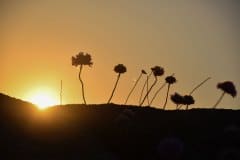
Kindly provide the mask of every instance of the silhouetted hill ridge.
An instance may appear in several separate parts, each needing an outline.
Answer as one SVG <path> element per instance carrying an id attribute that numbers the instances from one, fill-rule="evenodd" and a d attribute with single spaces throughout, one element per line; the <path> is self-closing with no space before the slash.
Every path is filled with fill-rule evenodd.
<path id="1" fill-rule="evenodd" d="M 164 110 L 148 107 L 129 106 L 113 104 L 94 104 L 90 105 L 72 104 L 52 107 L 45 110 L 38 110 L 33 104 L 1 94 L 0 95 L 0 120 L 1 128 L 0 132 L 1 140 L 1 146 L 0 150 L 3 151 L 0 157 L 7 157 L 7 159 L 109 159 L 211 159 L 215 159 L 223 153 L 231 151 L 232 156 L 238 156 L 240 145 L 240 110 L 222 109 L 202 109 L 180 110 Z"/>

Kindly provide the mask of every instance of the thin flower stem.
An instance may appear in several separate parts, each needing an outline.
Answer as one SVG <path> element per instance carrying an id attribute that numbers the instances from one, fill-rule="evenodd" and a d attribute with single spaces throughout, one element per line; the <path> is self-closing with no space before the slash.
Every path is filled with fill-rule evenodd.
<path id="1" fill-rule="evenodd" d="M 126 100 L 124 104 L 126 105 L 130 96 L 138 83 L 142 76 L 142 74 L 141 72 L 138 78 L 133 87 L 129 93 Z"/>
<path id="2" fill-rule="evenodd" d="M 151 105 L 158 94 L 167 84 L 166 82 L 164 83 L 163 83 L 161 87 L 156 91 L 150 103 L 150 105 Z"/>
<path id="3" fill-rule="evenodd" d="M 168 86 L 166 98 L 163 108 L 163 110 L 165 110 L 168 98 L 169 91 L 170 87 L 171 84 L 168 84 Z"/>
<path id="4" fill-rule="evenodd" d="M 143 94 L 145 88 L 148 77 L 147 75 L 146 80 L 146 81 L 145 81 L 142 89 L 141 92 L 139 100 L 139 103 L 140 105 L 141 101 Z"/>
<path id="5" fill-rule="evenodd" d="M 194 88 L 193 89 L 189 94 L 190 95 L 194 94 L 192 93 L 194 92 L 201 86 L 210 79 L 212 78 L 210 77 L 207 78 L 199 84 Z M 181 104 L 179 107 L 179 110 L 182 106 Z"/>
<path id="6" fill-rule="evenodd" d="M 143 94 L 145 87 L 147 84 L 149 78 L 152 74 L 152 71 L 147 77 L 146 81 L 145 82 L 141 91 L 141 92 L 139 100 L 139 106 L 140 104 L 141 103 Z M 148 87 L 147 90 L 148 92 Z"/>
<path id="7" fill-rule="evenodd" d="M 147 93 L 149 89 L 149 80 L 152 74 L 152 71 L 151 73 L 147 79 Z M 150 104 L 149 100 L 149 96 L 147 94 L 147 98 L 148 106 Z"/>
<path id="8" fill-rule="evenodd" d="M 140 106 L 142 106 L 148 95 L 151 91 L 153 87 L 154 87 L 157 82 L 158 78 L 157 80 L 157 77 L 155 77 L 155 80 L 150 88 L 147 92 L 145 96 L 140 104 Z"/>
<path id="9" fill-rule="evenodd" d="M 197 89 L 206 82 L 210 79 L 212 78 L 210 77 L 207 78 L 195 87 L 189 94 L 190 95 L 192 95 L 195 90 Z"/>
<path id="10" fill-rule="evenodd" d="M 163 83 L 161 87 L 156 91 L 150 103 L 150 105 L 151 105 L 156 97 L 159 93 L 167 84 L 166 82 L 164 83 Z M 176 74 L 174 73 L 170 76 L 174 76 Z"/>
<path id="11" fill-rule="evenodd" d="M 85 106 L 87 104 L 86 101 L 84 91 L 84 87 L 83 80 L 81 78 L 81 74 L 83 66 L 84 65 L 80 65 L 80 67 L 79 76 L 78 76 L 81 83 L 82 89 L 82 95 Z"/>
<path id="12" fill-rule="evenodd" d="M 121 76 L 120 72 L 117 77 L 116 84 L 115 82 L 114 88 L 108 101 L 108 103 L 110 103 L 116 89 L 118 82 L 120 78 L 120 74 Z"/>
<path id="13" fill-rule="evenodd" d="M 213 107 L 215 109 L 220 102 L 223 98 L 225 94 L 225 92 L 223 92 L 219 98 L 218 100 Z"/>
<path id="14" fill-rule="evenodd" d="M 183 105 L 184 104 L 180 104 L 178 107 L 178 109 L 182 109 L 181 108 Z"/>

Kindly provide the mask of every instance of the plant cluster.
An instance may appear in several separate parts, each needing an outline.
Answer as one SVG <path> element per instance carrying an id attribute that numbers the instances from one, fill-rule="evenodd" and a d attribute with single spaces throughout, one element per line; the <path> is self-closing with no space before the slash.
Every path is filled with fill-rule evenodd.
<path id="1" fill-rule="evenodd" d="M 145 70 L 141 70 L 140 75 L 131 89 L 124 103 L 126 105 L 131 95 L 142 77 L 142 76 L 147 75 L 144 83 L 142 88 L 139 100 L 139 106 L 142 106 L 145 102 L 147 100 L 148 105 L 151 105 L 153 101 L 161 90 L 163 88 L 167 85 L 167 91 L 166 98 L 164 103 L 163 108 L 165 111 L 168 100 L 170 89 L 171 85 L 172 85 L 178 81 L 176 79 L 174 75 L 175 74 L 165 77 L 165 83 L 163 83 L 161 87 L 157 90 L 151 100 L 150 102 L 149 97 L 150 93 L 156 85 L 158 81 L 158 77 L 163 76 L 165 72 L 164 68 L 160 66 L 155 66 L 151 68 L 151 71 L 148 75 Z M 79 67 L 79 72 L 78 77 L 81 84 L 82 90 L 82 96 L 84 104 L 88 104 L 86 102 L 84 90 L 84 84 L 82 79 L 81 76 L 82 69 L 84 65 L 87 65 L 91 67 L 93 64 L 91 55 L 87 53 L 81 52 L 77 54 L 77 55 L 72 57 L 72 65 L 76 67 L 80 66 Z M 176 92 L 170 96 L 171 101 L 176 104 L 176 109 L 180 109 L 183 105 L 186 105 L 186 109 L 188 109 L 189 105 L 191 105 L 195 103 L 195 101 L 192 95 L 195 91 L 207 81 L 211 78 L 209 77 L 203 81 L 195 87 L 193 89 L 189 94 L 183 95 L 180 94 Z M 222 90 L 223 92 L 213 108 L 216 108 L 226 93 L 231 95 L 232 97 L 236 97 L 237 93 L 236 89 L 232 81 L 225 81 L 225 82 L 219 83 L 217 84 L 217 88 Z M 111 101 L 113 97 L 120 79 L 121 75 L 127 72 L 127 67 L 123 64 L 117 64 L 114 68 L 113 70 L 117 73 L 117 78 L 110 96 L 107 102 L 107 103 L 111 103 Z M 154 81 L 150 87 L 149 89 L 149 79 L 152 77 L 150 76 L 154 76 Z M 145 89 L 146 91 L 145 96 L 144 93 Z"/>

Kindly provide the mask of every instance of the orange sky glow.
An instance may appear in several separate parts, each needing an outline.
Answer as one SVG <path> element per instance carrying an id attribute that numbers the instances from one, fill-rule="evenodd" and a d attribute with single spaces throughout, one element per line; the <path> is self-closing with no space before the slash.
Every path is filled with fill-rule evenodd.
<path id="1" fill-rule="evenodd" d="M 177 81 L 170 90 L 170 95 L 176 91 L 186 95 L 196 85 L 209 76 L 213 78 L 193 94 L 196 103 L 190 107 L 212 107 L 222 92 L 216 88 L 217 83 L 228 80 L 233 81 L 238 91 L 240 87 L 240 76 L 239 72 L 240 66 L 240 38 L 240 23 L 239 18 L 240 2 L 236 0 L 222 1 L 211 1 L 174 0 L 170 2 L 166 0 L 134 0 L 130 1 L 124 0 L 119 1 L 95 0 L 91 1 L 83 0 L 76 1 L 72 0 L 67 1 L 29 0 L 2 0 L 0 4 L 1 13 L 0 18 L 0 61 L 1 67 L 0 92 L 29 101 L 31 96 L 40 90 L 44 92 L 46 91 L 54 97 L 55 103 L 59 103 L 60 81 L 63 80 L 63 104 L 72 103 L 83 103 L 81 95 L 81 86 L 78 79 L 78 68 L 71 65 L 71 57 L 82 51 L 92 54 L 93 67 L 84 66 L 82 76 L 85 86 L 87 103 L 106 103 L 110 95 L 117 77 L 112 68 L 117 64 L 122 63 L 127 66 L 127 72 L 122 75 L 112 102 L 123 104 L 130 90 L 142 69 L 150 73 L 150 67 L 157 65 L 164 67 L 165 75 L 159 79 L 156 89 L 163 84 L 165 76 L 175 73 Z M 218 107 L 240 109 L 240 99 L 238 94 L 234 99 L 227 94 Z M 161 108 L 164 103 L 167 87 L 164 87 L 152 105 Z M 143 82 L 143 78 L 129 100 L 129 104 L 137 104 Z M 167 109 L 175 108 L 174 104 L 169 101 Z"/>

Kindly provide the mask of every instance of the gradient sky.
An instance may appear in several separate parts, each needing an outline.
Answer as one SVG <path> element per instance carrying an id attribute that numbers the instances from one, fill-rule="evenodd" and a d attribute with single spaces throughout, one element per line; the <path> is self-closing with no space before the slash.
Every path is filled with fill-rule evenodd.
<path id="1" fill-rule="evenodd" d="M 193 94 L 196 102 L 192 107 L 212 107 L 222 93 L 216 89 L 216 83 L 228 80 L 234 81 L 237 89 L 240 89 L 240 76 L 239 72 L 240 66 L 240 22 L 239 18 L 240 12 L 240 1 L 236 0 L 137 0 L 123 0 L 119 1 L 106 0 L 1 0 L 0 5 L 0 36 L 0 61 L 1 67 L 0 92 L 19 98 L 27 100 L 32 93 L 39 89 L 51 89 L 58 99 L 60 80 L 63 80 L 63 103 L 82 103 L 80 83 L 77 76 L 78 72 L 77 68 L 71 66 L 71 57 L 81 51 L 91 53 L 94 63 L 92 68 L 85 66 L 83 72 L 83 77 L 86 87 L 86 98 L 88 103 L 105 103 L 110 95 L 117 76 L 113 69 L 116 64 L 121 63 L 125 64 L 129 70 L 121 78 L 113 100 L 114 103 L 124 103 L 128 93 L 142 69 L 148 71 L 151 66 L 159 65 L 165 68 L 165 75 L 175 74 L 178 81 L 170 90 L 171 94 L 175 91 L 186 94 L 196 85 L 209 76 L 213 78 Z M 240 100 L 238 95 L 234 100 L 231 96 L 226 95 L 218 107 L 233 108 L 240 108 Z M 155 101 L 154 106 L 163 107 L 167 87 L 164 88 Z M 138 86 L 129 100 L 129 104 L 137 104 L 141 86 Z M 164 81 L 163 76 L 157 85 L 160 86 Z M 169 102 L 168 108 L 174 107 L 173 103 Z"/>

